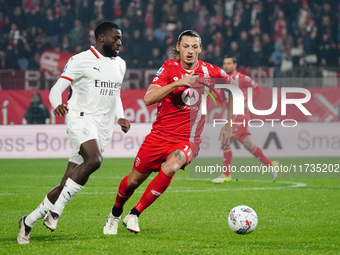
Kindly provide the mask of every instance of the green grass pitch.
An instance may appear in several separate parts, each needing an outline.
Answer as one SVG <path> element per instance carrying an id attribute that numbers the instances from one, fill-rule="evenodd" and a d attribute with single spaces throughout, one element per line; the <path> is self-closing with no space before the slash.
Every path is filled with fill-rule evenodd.
<path id="1" fill-rule="evenodd" d="M 222 184 L 213 184 L 207 179 L 190 179 L 189 169 L 178 173 L 166 192 L 140 216 L 141 232 L 137 235 L 129 232 L 120 224 L 117 236 L 105 236 L 102 232 L 104 224 L 113 204 L 120 180 L 127 174 L 133 163 L 133 159 L 105 159 L 101 168 L 91 176 L 85 187 L 66 207 L 59 221 L 57 230 L 52 233 L 43 226 L 41 220 L 36 224 L 31 233 L 30 245 L 20 245 L 15 242 L 19 230 L 18 222 L 21 217 L 29 213 L 39 204 L 50 189 L 59 183 L 66 167 L 67 159 L 25 160 L 0 160 L 0 220 L 1 224 L 0 239 L 0 254 L 161 254 L 340 254 L 340 179 L 311 178 L 299 179 L 279 179 L 273 184 L 269 178 L 241 179 Z M 242 204 L 250 206 L 257 212 L 259 222 L 255 232 L 242 236 L 234 233 L 228 228 L 227 217 L 229 212 L 233 207 Z M 340 163 L 338 158 L 279 158 L 280 163 Z M 135 193 L 126 204 L 123 216 L 136 204 L 145 188 L 154 175 L 154 173 Z M 232 165 L 259 164 L 254 159 L 234 159 Z"/>

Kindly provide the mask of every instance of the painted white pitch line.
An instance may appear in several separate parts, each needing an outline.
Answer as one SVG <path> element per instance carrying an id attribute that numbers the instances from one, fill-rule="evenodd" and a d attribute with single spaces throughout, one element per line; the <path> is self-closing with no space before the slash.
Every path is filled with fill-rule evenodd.
<path id="1" fill-rule="evenodd" d="M 269 187 L 262 187 L 240 188 L 223 188 L 203 189 L 199 190 L 195 189 L 180 190 L 176 189 L 171 189 L 171 186 L 168 190 L 167 188 L 167 193 L 180 193 L 207 192 L 211 192 L 232 191 L 239 191 L 260 190 L 271 190 L 278 189 L 297 188 L 306 187 L 307 185 L 306 183 L 296 182 L 281 181 L 276 183 L 288 184 L 292 184 L 287 186 Z M 116 192 L 87 192 L 83 190 L 83 191 L 78 194 L 81 195 L 92 195 L 111 194 L 116 194 Z M 39 186 L 17 186 L 13 187 L 12 185 L 12 188 L 42 188 Z M 4 196 L 9 195 L 14 195 L 16 194 L 8 193 L 0 193 L 0 195 Z M 135 193 L 143 193 L 144 189 L 142 190 L 136 190 Z M 268 181 L 261 181 L 253 180 L 253 182 L 270 182 Z"/>

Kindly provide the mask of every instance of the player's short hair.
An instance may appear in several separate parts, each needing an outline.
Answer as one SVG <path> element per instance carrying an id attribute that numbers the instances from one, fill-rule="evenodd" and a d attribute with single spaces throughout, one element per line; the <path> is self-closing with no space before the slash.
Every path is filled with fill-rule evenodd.
<path id="1" fill-rule="evenodd" d="M 95 30 L 95 37 L 96 41 L 98 39 L 99 35 L 104 34 L 109 31 L 111 31 L 113 29 L 120 29 L 118 25 L 112 22 L 101 22 L 103 23 L 99 24 Z"/>
<path id="2" fill-rule="evenodd" d="M 227 55 L 224 56 L 224 60 L 226 58 L 231 58 L 233 61 L 233 63 L 237 63 L 237 58 L 235 56 L 227 54 Z"/>
<path id="3" fill-rule="evenodd" d="M 177 43 L 179 44 L 181 41 L 183 36 L 195 37 L 199 38 L 200 44 L 202 44 L 202 41 L 200 36 L 197 31 L 191 30 L 187 30 L 183 31 L 178 37 L 178 39 Z M 178 58 L 179 56 L 179 52 L 175 49 L 177 48 L 173 48 L 172 52 L 171 53 L 176 57 L 174 58 Z"/>

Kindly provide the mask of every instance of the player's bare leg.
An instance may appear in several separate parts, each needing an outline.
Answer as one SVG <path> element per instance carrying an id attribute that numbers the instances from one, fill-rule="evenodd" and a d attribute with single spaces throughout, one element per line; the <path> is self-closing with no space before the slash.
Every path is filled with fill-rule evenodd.
<path id="1" fill-rule="evenodd" d="M 148 178 L 151 172 L 145 173 L 141 173 L 136 170 L 132 168 L 128 175 L 124 177 L 120 183 L 116 197 L 115 204 L 112 209 L 105 224 L 103 229 L 103 233 L 107 235 L 116 235 L 118 231 L 118 226 L 123 210 L 123 206 L 132 195 L 137 188 Z"/>
<path id="2" fill-rule="evenodd" d="M 271 161 L 265 156 L 260 148 L 254 145 L 253 144 L 251 140 L 249 135 L 245 137 L 245 138 L 242 142 L 243 146 L 261 162 L 265 165 L 267 166 L 271 166 L 278 165 L 278 162 L 273 162 Z M 277 178 L 278 173 L 275 171 L 271 171 L 273 183 L 274 182 L 275 182 Z"/>
<path id="3" fill-rule="evenodd" d="M 124 219 L 123 223 L 127 228 L 131 232 L 137 233 L 141 231 L 140 230 L 138 220 L 139 215 L 149 206 L 160 196 L 161 196 L 170 184 L 174 176 L 182 166 L 186 163 L 187 159 L 185 153 L 181 150 L 177 149 L 170 154 L 167 159 L 162 168 L 159 172 L 157 176 L 153 179 L 147 187 L 141 198 L 137 204 Z"/>
<path id="4" fill-rule="evenodd" d="M 78 165 L 72 162 L 68 162 L 67 168 L 63 178 L 60 184 L 53 188 L 47 195 L 41 203 L 33 212 L 26 216 L 22 217 L 19 223 L 20 232 L 17 238 L 17 243 L 22 244 L 29 244 L 30 233 L 35 223 L 46 215 L 48 211 L 52 209 L 53 205 L 57 199 L 61 192 L 63 186 L 64 186 L 67 179 L 70 175 L 72 170 Z"/>
<path id="5" fill-rule="evenodd" d="M 57 224 L 58 220 L 64 209 L 67 203 L 80 191 L 83 186 L 87 181 L 90 175 L 100 167 L 102 160 L 102 155 L 99 149 L 97 140 L 93 139 L 85 142 L 81 145 L 79 153 L 83 158 L 84 162 L 75 167 L 71 172 L 70 176 L 66 180 L 65 184 L 58 198 L 53 206 L 52 210 L 48 211 L 45 217 L 44 224 L 45 226 L 53 231 L 56 229 Z"/>

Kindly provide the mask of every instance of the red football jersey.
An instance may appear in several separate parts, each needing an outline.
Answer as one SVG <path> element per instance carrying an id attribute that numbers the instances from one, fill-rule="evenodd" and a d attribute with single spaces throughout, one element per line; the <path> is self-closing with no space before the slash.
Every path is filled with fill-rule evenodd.
<path id="1" fill-rule="evenodd" d="M 179 87 L 174 90 L 158 103 L 157 110 L 157 117 L 153 125 L 151 132 L 163 139 L 173 141 L 189 141 L 195 143 L 201 143 L 201 135 L 205 120 L 205 115 L 202 115 L 200 104 L 201 102 L 201 96 L 204 92 L 203 89 L 194 88 L 199 80 L 203 84 L 202 88 L 209 90 L 209 86 L 212 81 L 210 78 L 224 78 L 225 83 L 230 84 L 231 80 L 230 76 L 225 73 L 222 69 L 214 65 L 202 61 L 198 61 L 198 66 L 193 70 L 185 70 L 181 65 L 180 60 L 171 59 L 166 61 L 158 71 L 151 84 L 152 85 L 166 86 L 178 80 L 194 71 L 194 77 L 203 79 L 196 79 L 195 85 L 191 88 L 185 87 Z"/>
<path id="2" fill-rule="evenodd" d="M 262 93 L 263 89 L 263 88 L 259 86 L 259 85 L 256 81 L 252 79 L 248 76 L 239 72 L 236 72 L 232 77 L 238 84 L 244 95 L 245 103 L 247 103 L 248 97 L 248 90 L 247 92 L 248 87 L 252 87 L 253 89 L 253 100 L 259 96 Z"/>

